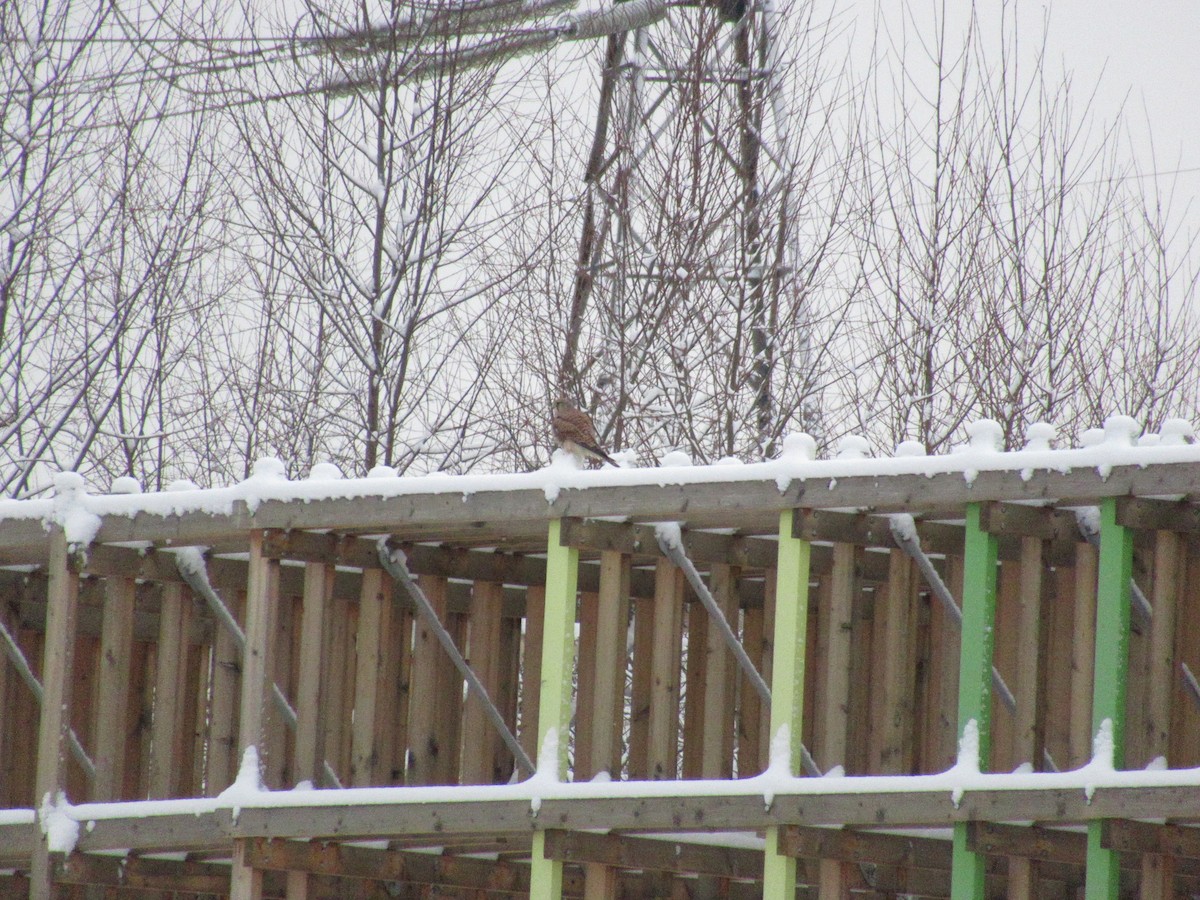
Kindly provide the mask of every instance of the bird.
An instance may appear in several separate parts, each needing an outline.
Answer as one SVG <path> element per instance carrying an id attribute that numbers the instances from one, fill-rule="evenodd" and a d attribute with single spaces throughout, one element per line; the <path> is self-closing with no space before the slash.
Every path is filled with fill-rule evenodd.
<path id="1" fill-rule="evenodd" d="M 554 437 L 563 449 L 580 459 L 589 458 L 613 465 L 618 466 L 617 462 L 601 447 L 591 417 L 585 412 L 578 409 L 567 399 L 560 399 L 556 402 L 552 423 Z"/>

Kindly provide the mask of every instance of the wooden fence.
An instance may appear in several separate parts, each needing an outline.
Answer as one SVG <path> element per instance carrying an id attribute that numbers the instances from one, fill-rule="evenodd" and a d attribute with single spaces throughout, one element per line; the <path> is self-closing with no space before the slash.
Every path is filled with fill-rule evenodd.
<path id="1" fill-rule="evenodd" d="M 256 500 L 213 514 L 202 490 L 163 516 L 149 499 L 81 498 L 99 523 L 90 542 L 77 542 L 45 501 L 10 502 L 0 528 L 0 616 L 7 652 L 0 674 L 0 893 L 6 896 L 101 896 L 94 891 L 256 896 L 556 896 L 625 897 L 859 896 L 1168 897 L 1200 892 L 1200 788 L 1181 773 L 1178 786 L 1119 785 L 1090 794 L 1054 787 L 975 792 L 955 805 L 946 792 L 863 791 L 854 776 L 934 774 L 952 767 L 967 720 L 983 724 L 984 770 L 1048 773 L 1087 765 L 1103 721 L 1117 728 L 1117 768 L 1200 768 L 1200 635 L 1200 459 L 1167 461 L 1147 447 L 1145 462 L 1104 469 L 1020 471 L 1017 459 L 965 480 L 962 473 L 777 477 L 679 476 L 678 483 L 629 485 L 595 472 L 556 492 L 472 479 L 469 493 L 343 482 L 325 498 Z M 354 799 L 260 809 L 95 803 L 217 797 L 235 781 L 247 747 L 257 750 L 265 789 L 438 786 L 515 785 L 516 799 L 460 792 L 441 804 L 401 792 L 366 807 Z M 800 744 L 822 774 L 841 767 L 846 790 L 776 802 L 706 789 L 763 773 L 781 724 L 796 728 L 788 767 L 801 774 Z M 613 796 L 547 801 L 533 815 L 517 784 L 529 775 L 491 720 L 497 714 L 542 775 L 559 760 L 564 780 L 614 785 Z M 682 521 L 682 547 L 772 696 L 756 689 L 649 521 Z M 382 535 L 438 618 L 432 624 L 379 558 Z M 638 802 L 614 789 L 641 780 L 699 781 Z M 462 653 L 495 711 L 478 698 L 441 644 L 440 626 Z M 81 824 L 65 847 L 52 826 L 56 812 Z"/>

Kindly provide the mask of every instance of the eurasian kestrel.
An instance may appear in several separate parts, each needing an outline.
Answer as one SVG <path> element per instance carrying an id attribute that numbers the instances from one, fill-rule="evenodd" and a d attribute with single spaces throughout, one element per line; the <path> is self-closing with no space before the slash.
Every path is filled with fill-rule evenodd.
<path id="1" fill-rule="evenodd" d="M 590 458 L 617 466 L 616 462 L 600 445 L 591 417 L 585 412 L 578 409 L 566 399 L 559 399 L 556 404 L 552 423 L 553 433 L 560 446 L 580 459 Z"/>

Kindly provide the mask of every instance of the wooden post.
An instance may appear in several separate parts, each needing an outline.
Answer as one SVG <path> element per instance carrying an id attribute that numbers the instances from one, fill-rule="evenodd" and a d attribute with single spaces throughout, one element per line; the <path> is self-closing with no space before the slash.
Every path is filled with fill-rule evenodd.
<path id="1" fill-rule="evenodd" d="M 615 778 L 619 778 L 621 758 L 621 737 L 629 598 L 630 558 L 617 552 L 606 551 L 601 554 L 597 620 L 597 631 L 593 703 L 592 750 L 587 778 L 604 770 Z"/>
<path id="2" fill-rule="evenodd" d="M 893 550 L 890 554 L 886 615 L 882 641 L 881 716 L 876 721 L 880 728 L 878 739 L 872 741 L 877 756 L 872 760 L 874 771 L 881 774 L 911 774 L 913 758 L 913 728 L 915 661 L 915 638 L 914 617 L 916 572 L 912 559 L 903 550 Z"/>
<path id="3" fill-rule="evenodd" d="M 327 647 L 327 628 L 334 573 L 333 565 L 311 561 L 305 567 L 305 571 L 299 657 L 300 661 L 296 703 L 297 725 L 294 743 L 294 777 L 297 782 L 307 781 L 317 787 L 324 779 L 323 766 L 324 754 L 322 743 L 325 701 L 322 689 L 328 658 Z"/>
<path id="4" fill-rule="evenodd" d="M 61 526 L 54 524 L 50 525 L 46 625 L 42 667 L 43 695 L 38 727 L 37 762 L 34 800 L 35 808 L 40 811 L 45 804 L 56 802 L 57 794 L 63 789 L 66 774 L 68 734 L 70 727 L 70 692 L 78 606 L 78 576 L 71 564 L 65 532 Z M 48 837 L 42 833 L 35 844 L 30 875 L 30 900 L 50 900 L 55 894 Z"/>
<path id="5" fill-rule="evenodd" d="M 207 796 L 217 795 L 231 784 L 235 768 L 234 760 L 238 728 L 237 705 L 241 660 L 235 639 L 229 629 L 220 626 L 215 634 L 213 649 L 209 744 L 206 765 L 205 785 Z M 228 592 L 229 596 L 240 599 L 243 593 L 239 588 Z M 235 616 L 239 611 L 236 604 L 231 611 Z"/>
<path id="6" fill-rule="evenodd" d="M 653 637 L 649 723 L 648 727 L 647 774 L 651 780 L 676 778 L 678 762 L 683 596 L 684 581 L 682 573 L 664 558 L 657 562 L 653 614 Z"/>
<path id="7" fill-rule="evenodd" d="M 1130 616 L 1130 581 L 1132 574 L 1133 544 L 1131 531 L 1117 523 L 1115 498 L 1105 498 L 1101 503 L 1101 536 L 1096 607 L 1095 650 L 1095 670 L 1092 711 L 1092 729 L 1094 748 L 1099 749 L 1111 742 L 1112 763 L 1117 769 L 1123 765 Z M 1114 900 L 1118 897 L 1119 857 L 1117 852 L 1101 846 L 1102 820 L 1092 820 L 1088 825 L 1086 900 Z"/>
<path id="8" fill-rule="evenodd" d="M 525 621 L 522 657 L 522 686 L 520 728 L 519 738 L 522 747 L 530 758 L 537 761 L 538 709 L 540 701 L 542 652 L 545 600 L 545 585 L 531 585 L 526 590 Z M 414 673 L 416 666 L 414 653 Z"/>
<path id="9" fill-rule="evenodd" d="M 538 772 L 539 776 L 565 779 L 568 771 L 567 747 L 571 716 L 578 568 L 578 549 L 561 545 L 561 521 L 552 520 L 548 530 L 547 577 L 542 654 L 542 676 L 539 709 Z M 558 900 L 562 895 L 563 878 L 562 861 L 548 858 L 545 852 L 545 831 L 539 828 L 534 832 L 531 856 L 530 896 L 545 900 Z M 543 771 L 546 766 L 553 767 L 551 772 Z"/>
<path id="10" fill-rule="evenodd" d="M 125 712 L 129 705 L 130 671 L 133 637 L 133 619 L 136 584 L 133 578 L 113 577 L 107 580 L 102 623 L 98 701 L 95 712 L 96 756 L 96 779 L 93 785 L 92 799 L 96 801 L 115 801 L 121 799 L 125 760 Z"/>
<path id="11" fill-rule="evenodd" d="M 777 579 L 774 625 L 774 648 L 771 678 L 771 706 L 770 723 L 772 766 L 785 762 L 792 775 L 800 774 L 801 738 L 803 731 L 803 701 L 805 693 L 805 671 L 810 560 L 810 543 L 793 536 L 794 509 L 781 512 L 780 520 Z M 792 900 L 796 895 L 796 859 L 779 851 L 779 827 L 771 826 L 766 829 L 763 897 L 772 900 Z M 787 760 L 780 760 L 774 757 L 787 741 Z"/>
<path id="12" fill-rule="evenodd" d="M 1069 767 L 1077 767 L 1087 762 L 1091 755 L 1092 745 L 1092 723 L 1091 718 L 1094 678 L 1097 576 L 1098 553 L 1090 543 L 1082 542 L 1076 548 L 1074 623 L 1074 639 L 1071 646 L 1072 660 L 1071 703 L 1071 750 Z"/>
<path id="13" fill-rule="evenodd" d="M 1177 609 L 1179 602 L 1181 543 L 1179 536 L 1173 532 L 1159 531 L 1155 536 L 1152 599 L 1153 616 L 1150 625 L 1149 647 L 1143 710 L 1143 726 L 1149 760 L 1161 756 L 1169 759 L 1173 694 L 1175 690 L 1176 673 L 1175 650 Z"/>
<path id="14" fill-rule="evenodd" d="M 739 671 L 737 684 L 738 740 L 737 748 L 738 766 L 738 777 L 749 777 L 762 771 L 761 736 L 765 730 L 762 725 L 764 704 L 746 676 Z M 766 645 L 764 634 L 765 615 L 762 606 L 745 609 L 743 620 L 743 642 L 751 659 L 760 671 L 764 672 L 763 661 Z"/>
<path id="15" fill-rule="evenodd" d="M 434 633 L 422 620 L 418 619 L 414 631 L 413 658 L 409 700 L 409 733 L 410 747 L 406 783 L 410 785 L 431 785 L 439 783 L 439 758 L 450 750 L 442 744 L 436 723 L 450 712 L 441 705 L 449 700 L 439 693 L 441 661 L 445 654 Z M 447 583 L 444 577 L 423 575 L 419 579 L 419 585 L 441 622 L 446 624 Z"/>
<path id="16" fill-rule="evenodd" d="M 388 650 L 383 643 L 389 634 L 392 608 L 390 585 L 382 569 L 368 568 L 363 571 L 356 642 L 355 699 L 352 732 L 351 785 L 356 786 L 380 785 L 378 747 L 380 710 L 379 695 L 383 656 Z"/>
<path id="17" fill-rule="evenodd" d="M 978 743 L 978 759 L 981 770 L 986 768 L 990 753 L 990 742 L 992 699 L 992 670 L 996 597 L 997 539 L 981 528 L 981 503 L 969 503 L 966 510 L 963 609 L 961 636 L 958 717 L 958 733 L 961 751 L 964 739 L 972 730 Z M 968 825 L 960 822 L 954 825 L 951 891 L 954 900 L 984 900 L 985 857 L 967 848 Z"/>
<path id="18" fill-rule="evenodd" d="M 276 600 L 272 589 L 278 582 L 271 569 L 277 570 L 278 563 L 263 556 L 263 533 L 256 530 L 250 533 L 246 607 L 245 648 L 242 664 L 242 683 L 238 748 L 239 765 L 248 748 L 262 749 L 266 727 L 270 664 L 270 647 L 273 630 L 271 626 L 271 608 Z M 231 900 L 262 900 L 262 873 L 246 865 L 244 858 L 244 841 L 235 841 L 231 872 Z"/>
<path id="19" fill-rule="evenodd" d="M 708 661 L 704 697 L 701 777 L 709 779 L 732 777 L 733 721 L 735 680 L 737 676 L 736 662 L 721 638 L 717 628 L 709 626 L 707 635 L 706 652 Z M 727 620 L 736 631 L 738 606 L 737 585 L 740 572 L 738 568 L 722 564 L 713 564 L 711 579 L 712 592 Z"/>
<path id="20" fill-rule="evenodd" d="M 163 585 L 159 624 L 151 746 L 150 797 L 154 799 L 165 799 L 172 796 L 178 775 L 177 768 L 176 737 L 181 725 L 183 698 L 182 694 L 181 667 L 187 655 L 184 632 L 185 618 L 185 605 L 184 586 L 180 583 L 170 582 Z"/>
<path id="21" fill-rule="evenodd" d="M 500 663 L 500 646 L 503 585 L 491 582 L 476 582 L 473 586 L 469 628 L 469 661 L 472 668 L 489 697 L 494 699 L 498 696 Z M 497 775 L 493 768 L 499 736 L 487 717 L 484 707 L 477 697 L 469 695 L 464 703 L 463 730 L 468 737 L 463 743 L 461 784 L 489 784 L 495 782 Z"/>
<path id="22" fill-rule="evenodd" d="M 852 544 L 838 543 L 833 547 L 833 566 L 829 576 L 828 605 L 823 622 L 825 654 L 822 665 L 825 671 L 825 688 L 816 745 L 818 762 L 823 770 L 846 764 L 846 756 L 850 699 L 851 641 L 854 596 L 858 588 L 858 548 Z"/>

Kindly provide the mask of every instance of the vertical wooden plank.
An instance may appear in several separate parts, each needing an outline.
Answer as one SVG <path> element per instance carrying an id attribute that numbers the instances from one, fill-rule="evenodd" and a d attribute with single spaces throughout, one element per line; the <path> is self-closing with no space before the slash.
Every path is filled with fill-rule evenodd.
<path id="1" fill-rule="evenodd" d="M 762 772 L 761 749 L 761 735 L 764 731 L 761 699 L 747 678 L 739 671 L 737 681 L 737 777 L 748 777 Z M 743 642 L 753 663 L 762 673 L 765 642 L 763 633 L 764 625 L 764 611 L 762 607 L 748 607 L 743 612 Z"/>
<path id="2" fill-rule="evenodd" d="M 1142 855 L 1139 889 L 1137 895 L 1140 900 L 1170 900 L 1175 897 L 1174 885 L 1175 857 L 1159 854 L 1147 853 Z"/>
<path id="3" fill-rule="evenodd" d="M 732 777 L 733 767 L 734 702 L 737 673 L 736 662 L 715 627 L 709 627 L 707 639 L 707 680 L 704 697 L 704 728 L 701 777 L 711 779 Z M 711 574 L 712 592 L 724 616 L 736 633 L 738 622 L 738 584 L 741 571 L 736 567 L 714 563 Z"/>
<path id="4" fill-rule="evenodd" d="M 1141 725 L 1145 738 L 1147 761 L 1160 756 L 1169 758 L 1171 735 L 1172 703 L 1176 678 L 1175 647 L 1176 615 L 1178 606 L 1182 555 L 1180 538 L 1172 532 L 1158 531 L 1155 536 L 1153 579 L 1151 598 L 1153 613 L 1150 626 L 1148 658 L 1145 676 Z"/>
<path id="5" fill-rule="evenodd" d="M 605 771 L 615 778 L 620 776 L 621 749 L 627 637 L 628 631 L 630 558 L 617 552 L 606 551 L 601 554 L 597 618 L 597 639 L 595 645 L 595 662 L 591 758 L 587 763 L 586 778 Z"/>
<path id="6" fill-rule="evenodd" d="M 20 721 L 15 714 L 15 703 L 19 689 L 25 688 L 17 682 L 19 678 L 5 655 L 0 654 L 0 808 L 13 808 L 21 805 L 14 795 L 13 765 L 16 754 L 13 744 L 16 731 L 15 723 Z M 5 604 L 0 604 L 0 625 L 12 633 Z"/>
<path id="7" fill-rule="evenodd" d="M 873 653 L 875 624 L 874 613 L 880 591 L 878 586 L 864 591 L 861 585 L 854 595 L 852 606 L 851 658 L 846 767 L 846 774 L 863 774 L 869 770 L 872 703 L 870 686 L 874 657 Z"/>
<path id="8" fill-rule="evenodd" d="M 183 645 L 184 607 L 184 586 L 179 583 L 168 583 L 163 586 L 159 623 L 151 745 L 150 776 L 150 795 L 152 799 L 164 799 L 172 796 L 176 773 L 176 738 L 180 725 L 182 700 L 180 678 L 180 659 L 185 655 Z"/>
<path id="9" fill-rule="evenodd" d="M 444 711 L 442 707 L 444 700 L 439 693 L 440 659 L 445 653 L 431 628 L 419 618 L 414 625 L 412 673 L 410 683 L 408 719 L 409 749 L 406 783 L 410 785 L 431 785 L 439 783 L 436 775 L 439 757 L 448 749 L 441 745 L 435 725 L 437 719 Z M 439 576 L 421 575 L 418 579 L 421 589 L 443 625 L 446 620 L 447 580 Z"/>
<path id="10" fill-rule="evenodd" d="M 1130 580 L 1132 576 L 1133 548 L 1132 533 L 1116 522 L 1116 499 L 1106 498 L 1100 504 L 1101 542 L 1098 569 L 1095 639 L 1095 669 L 1092 712 L 1092 730 L 1097 751 L 1107 743 L 1111 748 L 1113 765 L 1120 769 L 1124 763 L 1130 612 Z M 1102 820 L 1092 820 L 1088 825 L 1086 900 L 1117 900 L 1119 886 L 1119 854 L 1101 846 Z"/>
<path id="11" fill-rule="evenodd" d="M 241 659 L 234 637 L 228 629 L 217 623 L 212 647 L 209 745 L 206 763 L 205 793 L 210 796 L 218 794 L 232 783 L 234 768 L 233 762 L 237 740 L 237 699 L 240 692 L 239 678 Z M 240 592 L 226 592 L 226 596 L 240 597 Z M 232 612 L 236 615 L 236 607 Z"/>
<path id="12" fill-rule="evenodd" d="M 810 564 L 810 544 L 793 536 L 794 509 L 781 512 L 776 587 L 773 664 L 771 678 L 771 705 L 770 722 L 772 765 L 785 765 L 791 774 L 800 774 L 805 688 L 805 672 Z M 772 900 L 793 900 L 796 894 L 796 859 L 779 852 L 779 828 L 774 826 L 766 828 L 763 897 Z M 786 746 L 786 758 L 776 758 Z"/>
<path id="13" fill-rule="evenodd" d="M 469 662 L 485 691 L 494 702 L 498 694 L 499 681 L 500 639 L 503 592 L 501 583 L 477 582 L 473 586 L 473 593 L 469 624 Z M 495 782 L 498 774 L 493 769 L 499 737 L 494 726 L 488 721 L 483 704 L 472 694 L 465 701 L 463 716 L 463 733 L 470 738 L 463 742 L 461 766 L 463 784 L 489 784 Z"/>
<path id="14" fill-rule="evenodd" d="M 1017 626 L 1019 663 L 1016 667 L 1014 686 L 1015 698 L 1013 764 L 1031 763 L 1035 770 L 1042 770 L 1045 744 L 1045 657 L 1046 647 L 1042 634 L 1044 615 L 1043 599 L 1045 592 L 1043 556 L 1043 542 L 1035 537 L 1024 537 L 1021 543 L 1019 593 L 1019 613 Z"/>
<path id="15" fill-rule="evenodd" d="M 1042 630 L 1042 657 L 1045 661 L 1044 673 L 1044 739 L 1046 752 L 1058 770 L 1067 767 L 1071 758 L 1071 698 L 1073 669 L 1071 648 L 1074 640 L 1074 597 L 1075 575 L 1074 566 L 1056 568 L 1053 579 L 1053 589 L 1045 604 L 1045 624 Z"/>
<path id="16" fill-rule="evenodd" d="M 263 533 L 255 529 L 250 534 L 246 604 L 245 647 L 242 663 L 242 687 L 240 700 L 238 752 L 240 761 L 252 747 L 261 752 L 266 734 L 269 673 L 271 669 L 270 649 L 273 635 L 271 609 L 275 601 L 272 589 L 278 583 L 272 572 L 279 564 L 263 556 Z M 246 865 L 244 858 L 244 843 L 235 841 L 231 872 L 231 900 L 262 900 L 262 877 L 260 872 Z"/>
<path id="17" fill-rule="evenodd" d="M 651 684 L 646 766 L 648 777 L 654 780 L 676 778 L 678 769 L 681 657 L 682 644 L 683 574 L 663 558 L 657 562 L 653 614 L 653 643 L 651 661 Z"/>
<path id="18" fill-rule="evenodd" d="M 634 643 L 631 679 L 631 711 L 628 765 L 628 778 L 639 780 L 648 778 L 649 740 L 649 731 L 652 685 L 652 663 L 654 640 L 654 603 L 652 599 L 638 598 L 634 603 Z"/>
<path id="19" fill-rule="evenodd" d="M 37 761 L 34 801 L 36 810 L 53 801 L 64 786 L 70 717 L 70 692 L 78 606 L 78 576 L 71 564 L 65 533 L 60 525 L 50 524 L 46 626 L 41 673 L 43 696 L 38 724 Z M 30 875 L 30 900 L 49 900 L 54 894 L 50 852 L 47 835 L 43 832 L 35 845 Z"/>
<path id="20" fill-rule="evenodd" d="M 585 683 L 589 684 L 589 703 L 577 700 L 576 715 L 575 779 L 590 779 L 601 771 L 619 779 L 625 677 L 626 643 L 628 631 L 629 557 L 613 551 L 601 553 L 599 590 L 590 609 L 588 594 L 582 594 L 580 606 L 581 634 L 579 663 L 579 696 L 583 696 Z M 617 896 L 617 869 L 599 864 L 586 864 L 584 868 L 584 899 L 611 900 Z M 582 638 L 589 620 L 596 636 L 586 645 Z M 587 733 L 588 742 L 581 746 L 578 735 Z M 585 709 L 589 709 L 588 724 L 581 721 Z M 589 646 L 589 662 L 585 663 L 584 646 Z"/>
<path id="21" fill-rule="evenodd" d="M 148 793 L 148 769 L 150 721 L 152 712 L 153 672 L 153 647 L 149 642 L 134 641 L 131 659 L 131 681 L 130 685 L 131 703 L 127 706 L 125 720 L 126 752 L 125 777 L 121 795 L 127 798 L 144 799 Z"/>
<path id="22" fill-rule="evenodd" d="M 966 510 L 963 605 L 958 706 L 958 728 L 960 748 L 965 748 L 975 740 L 981 769 L 990 755 L 992 696 L 992 672 L 996 602 L 997 561 L 997 540 L 980 527 L 981 507 L 980 503 L 970 503 Z M 966 823 L 956 823 L 954 827 L 951 885 L 954 900 L 984 900 L 985 857 L 968 849 Z"/>
<path id="23" fill-rule="evenodd" d="M 1073 612 L 1074 634 L 1071 646 L 1072 660 L 1071 705 L 1071 750 L 1069 766 L 1073 768 L 1085 764 L 1092 756 L 1092 700 L 1094 680 L 1097 575 L 1098 569 L 1098 553 L 1092 545 L 1082 541 L 1076 549 L 1074 608 Z"/>
<path id="24" fill-rule="evenodd" d="M 687 650 L 683 660 L 684 679 L 681 685 L 681 698 L 683 713 L 680 756 L 681 760 L 681 776 L 687 780 L 701 777 L 703 757 L 705 722 L 704 718 L 708 663 L 707 651 L 709 634 L 712 630 L 706 611 L 692 596 L 689 588 L 689 601 L 683 604 L 684 622 L 682 645 Z"/>
<path id="25" fill-rule="evenodd" d="M 121 799 L 125 760 L 125 713 L 130 701 L 130 672 L 133 638 L 133 617 L 136 588 L 135 579 L 114 577 L 107 580 L 102 625 L 97 707 L 95 711 L 96 755 L 96 777 L 91 798 L 96 801 L 115 801 Z"/>
<path id="26" fill-rule="evenodd" d="M 775 658 L 777 599 L 779 577 L 777 568 L 764 570 L 764 588 L 763 651 L 761 673 L 763 678 L 769 685 L 773 683 Z M 760 717 L 759 746 L 759 760 L 760 768 L 765 770 L 770 761 L 772 732 L 770 711 L 768 707 Z M 747 681 L 743 681 L 747 691 L 754 691 Z"/>
<path id="27" fill-rule="evenodd" d="M 1017 641 L 1020 622 L 1021 590 L 1021 567 L 1018 561 L 1005 561 L 1000 564 L 998 571 L 993 653 L 993 663 L 1011 689 L 1017 684 L 1020 650 Z M 1014 714 L 1005 706 L 993 706 L 991 729 L 991 759 L 981 760 L 984 766 L 999 772 L 1011 772 L 1019 762 L 1014 756 L 1015 726 Z"/>
<path id="28" fill-rule="evenodd" d="M 438 660 L 439 674 L 437 695 L 445 705 L 435 724 L 438 744 L 446 749 L 439 756 L 438 783 L 451 784 L 456 782 L 460 768 L 463 740 L 463 711 L 464 681 L 448 654 L 442 653 Z M 467 615 L 448 612 L 446 621 L 447 629 L 456 646 L 461 647 L 466 646 L 468 624 Z"/>
<path id="29" fill-rule="evenodd" d="M 1176 617 L 1175 658 L 1177 668 L 1185 663 L 1194 674 L 1200 674 L 1200 539 L 1190 535 L 1180 546 L 1181 589 L 1177 601 L 1178 611 Z M 1171 719 L 1169 760 L 1173 767 L 1189 767 L 1200 765 L 1200 712 L 1177 674 L 1174 683 L 1174 699 Z"/>
<path id="30" fill-rule="evenodd" d="M 882 676 L 880 684 L 882 691 L 878 739 L 873 741 L 875 756 L 872 761 L 874 771 L 883 774 L 910 774 L 913 761 L 913 721 L 915 673 L 914 640 L 915 573 L 912 561 L 903 551 L 890 551 L 886 615 L 882 639 Z"/>
<path id="31" fill-rule="evenodd" d="M 355 666 L 354 636 L 357 619 L 357 603 L 335 594 L 331 597 L 328 647 L 330 663 L 327 667 L 325 690 L 328 704 L 325 733 L 322 739 L 325 757 L 344 780 L 349 781 L 350 757 L 350 715 L 354 704 Z"/>
<path id="32" fill-rule="evenodd" d="M 847 864 L 835 859 L 824 859 L 819 862 L 819 876 L 817 896 L 822 900 L 852 900 L 851 888 L 852 880 L 847 869 Z"/>
<path id="33" fill-rule="evenodd" d="M 521 620 L 513 617 L 503 617 L 500 624 L 499 659 L 499 672 L 496 701 L 500 713 L 508 728 L 514 735 L 518 735 L 521 640 Z M 517 765 L 514 755 L 501 738 L 494 742 L 493 751 L 492 770 L 497 783 L 507 783 L 512 777 Z"/>
<path id="34" fill-rule="evenodd" d="M 203 773 L 204 735 L 208 687 L 206 670 L 202 671 L 202 660 L 207 661 L 206 647 L 192 640 L 196 630 L 196 602 L 189 592 L 185 601 L 183 634 L 185 651 L 181 658 L 182 668 L 180 680 L 183 697 L 180 726 L 177 733 L 179 777 L 176 786 L 177 795 L 183 797 L 199 796 Z"/>
<path id="35" fill-rule="evenodd" d="M 293 755 L 294 778 L 298 783 L 307 781 L 316 786 L 323 783 L 323 749 L 321 745 L 326 700 L 322 693 L 324 674 L 328 664 L 327 631 L 334 572 L 333 565 L 311 561 L 305 565 L 300 634 L 299 671 L 296 700 L 297 724 Z"/>
<path id="36" fill-rule="evenodd" d="M 561 545 L 561 521 L 553 519 L 548 528 L 547 576 L 543 646 L 542 679 L 539 713 L 539 751 L 537 762 L 540 775 L 565 779 L 568 771 L 567 745 L 570 726 L 574 661 L 578 566 L 578 549 Z M 530 896 L 545 900 L 558 900 L 562 895 L 562 861 L 548 859 L 545 853 L 545 832 L 539 828 L 534 834 L 531 856 Z M 545 767 L 552 767 L 553 771 L 545 772 Z"/>
<path id="37" fill-rule="evenodd" d="M 355 698 L 352 731 L 351 783 L 355 787 L 381 784 L 379 765 L 380 674 L 386 649 L 384 642 L 389 633 L 392 601 L 385 573 L 381 569 L 371 568 L 363 570 L 356 638 Z"/>
<path id="38" fill-rule="evenodd" d="M 833 550 L 833 565 L 829 576 L 828 605 L 823 621 L 825 655 L 822 666 L 826 673 L 820 726 L 815 747 L 818 763 L 824 771 L 846 763 L 851 674 L 851 640 L 853 624 L 853 603 L 858 587 L 859 549 L 852 544 L 835 544 Z"/>
<path id="39" fill-rule="evenodd" d="M 577 655 L 578 674 L 576 692 L 576 720 L 574 738 L 574 755 L 589 771 L 576 770 L 576 778 L 591 778 L 590 768 L 593 752 L 592 732 L 594 727 L 596 662 L 598 634 L 599 596 L 597 592 L 581 591 L 579 597 Z"/>
<path id="40" fill-rule="evenodd" d="M 1007 861 L 1007 873 L 1008 877 L 1006 895 L 1011 900 L 1032 900 L 1038 896 L 1037 891 L 1036 863 L 1029 859 L 1021 857 L 1009 857 Z"/>
<path id="41" fill-rule="evenodd" d="M 271 595 L 274 599 L 271 624 L 271 662 L 268 671 L 268 688 L 277 685 L 286 697 L 295 698 L 295 687 L 292 654 L 295 641 L 296 619 L 296 597 L 282 596 L 278 589 L 273 589 Z M 266 783 L 283 786 L 292 783 L 291 762 L 294 751 L 294 737 L 273 699 L 269 702 L 265 745 L 267 749 L 264 765 Z M 272 571 L 278 573 L 277 565 Z"/>
<path id="42" fill-rule="evenodd" d="M 544 629 L 545 585 L 530 585 L 526 590 L 526 601 L 522 655 L 520 744 L 532 760 L 537 760 L 538 710 L 540 701 L 542 644 Z"/>

